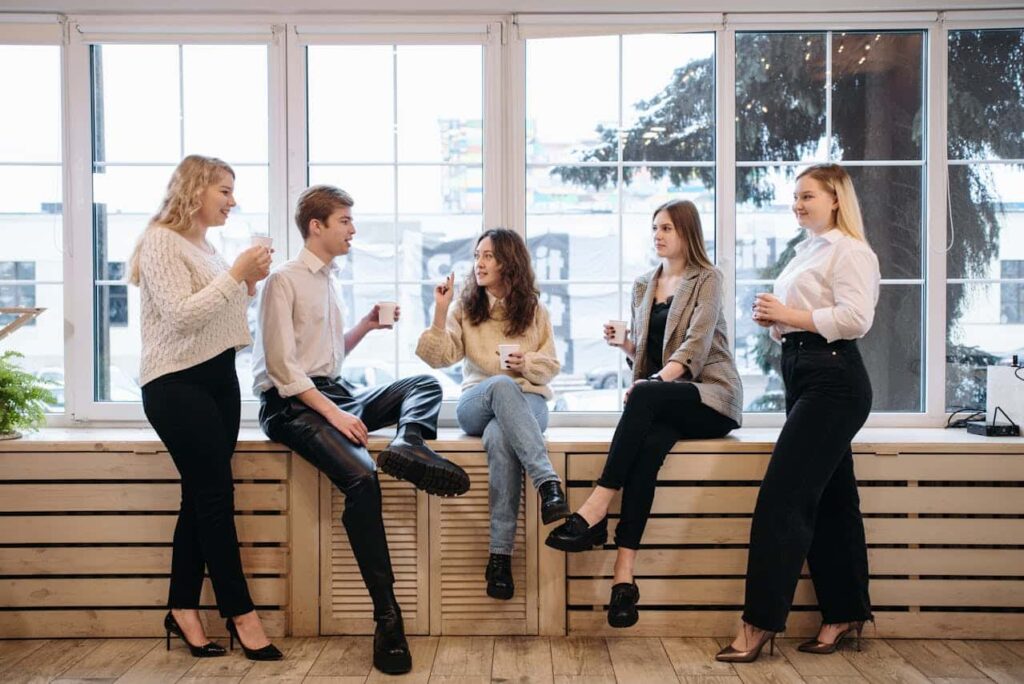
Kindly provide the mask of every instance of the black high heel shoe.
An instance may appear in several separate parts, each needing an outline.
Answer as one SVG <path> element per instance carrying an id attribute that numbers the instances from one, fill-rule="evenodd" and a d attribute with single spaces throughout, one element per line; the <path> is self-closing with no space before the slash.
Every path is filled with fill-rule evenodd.
<path id="1" fill-rule="evenodd" d="M 386 674 L 402 674 L 410 672 L 412 668 L 412 660 L 408 644 L 404 634 L 404 627 L 400 612 L 396 607 L 375 618 L 376 624 L 373 643 L 373 664 L 376 669 Z"/>
<path id="2" fill-rule="evenodd" d="M 182 629 L 170 611 L 169 610 L 164 620 L 164 626 L 166 633 L 166 647 L 169 652 L 170 648 L 170 636 L 173 634 L 180 638 L 187 646 L 192 656 L 198 658 L 213 657 L 217 657 L 226 655 L 226 649 L 221 645 L 211 641 L 202 646 L 196 646 L 190 643 L 186 638 Z"/>
<path id="3" fill-rule="evenodd" d="M 818 641 L 817 638 L 804 642 L 798 646 L 798 650 L 802 652 L 816 654 L 830 654 L 835 652 L 845 638 L 853 634 L 855 639 L 855 648 L 859 653 L 861 650 L 861 635 L 866 621 L 861 620 L 848 623 L 848 628 L 842 632 L 838 634 L 833 642 L 829 643 Z"/>
<path id="4" fill-rule="evenodd" d="M 229 646 L 232 651 L 236 638 L 247 659 L 255 661 L 274 661 L 283 659 L 283 654 L 278 648 L 271 644 L 255 649 L 251 649 L 245 645 L 238 635 L 237 628 L 231 618 L 226 620 L 225 625 L 230 637 Z"/>
<path id="5" fill-rule="evenodd" d="M 566 521 L 551 531 L 546 539 L 545 544 L 550 547 L 567 552 L 580 552 L 589 550 L 593 547 L 604 545 L 608 540 L 607 521 L 607 516 L 593 526 L 589 526 L 586 520 L 577 513 L 572 513 Z"/>

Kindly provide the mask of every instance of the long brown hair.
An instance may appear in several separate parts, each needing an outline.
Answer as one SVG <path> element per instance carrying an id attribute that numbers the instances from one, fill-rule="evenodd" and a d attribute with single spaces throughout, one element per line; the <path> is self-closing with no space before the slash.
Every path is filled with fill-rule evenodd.
<path id="1" fill-rule="evenodd" d="M 706 251 L 699 213 L 694 203 L 688 200 L 671 200 L 657 207 L 652 214 L 652 224 L 659 212 L 666 211 L 675 229 L 681 238 L 686 252 L 687 263 L 694 263 L 705 268 L 713 268 L 713 265 Z"/>
<path id="2" fill-rule="evenodd" d="M 505 314 L 505 334 L 510 337 L 521 336 L 533 323 L 539 301 L 539 291 L 535 283 L 535 277 L 526 243 L 520 235 L 509 229 L 496 228 L 484 231 L 478 239 L 476 246 L 485 238 L 489 238 L 492 244 L 495 260 L 501 267 L 501 277 L 508 289 L 504 302 Z M 489 299 L 484 287 L 477 285 L 474 271 L 471 269 L 461 295 L 461 303 L 466 316 L 473 325 L 479 325 L 491 318 Z"/>

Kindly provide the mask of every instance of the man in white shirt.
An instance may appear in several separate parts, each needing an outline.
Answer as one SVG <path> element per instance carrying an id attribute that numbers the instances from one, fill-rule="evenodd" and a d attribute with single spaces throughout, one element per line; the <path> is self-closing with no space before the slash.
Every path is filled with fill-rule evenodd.
<path id="1" fill-rule="evenodd" d="M 336 187 L 320 185 L 306 189 L 299 198 L 295 219 L 305 244 L 298 257 L 277 268 L 266 280 L 259 302 L 259 326 L 253 354 L 254 390 L 261 398 L 260 423 L 267 436 L 286 445 L 326 474 L 346 497 L 343 521 L 357 562 L 372 599 L 377 626 L 374 642 L 374 666 L 391 675 L 411 670 L 411 658 L 404 635 L 400 610 L 392 589 L 394 581 L 381 512 L 381 494 L 375 464 L 366 447 L 370 431 L 398 423 L 397 436 L 377 459 L 382 470 L 434 495 L 456 496 L 469 490 L 469 479 L 464 470 L 432 451 L 423 440 L 435 438 L 442 393 L 438 380 L 428 375 L 405 378 L 389 385 L 357 390 L 339 377 L 343 360 L 369 331 L 392 327 L 381 323 L 377 305 L 346 332 L 331 275 L 333 258 L 348 253 L 355 231 L 351 211 L 353 198 Z"/>

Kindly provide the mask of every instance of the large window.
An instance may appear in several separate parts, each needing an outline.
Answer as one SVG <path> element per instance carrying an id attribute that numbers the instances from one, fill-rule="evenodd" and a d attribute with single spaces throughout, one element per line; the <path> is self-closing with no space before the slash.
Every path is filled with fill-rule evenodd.
<path id="1" fill-rule="evenodd" d="M 948 200 L 946 323 L 946 407 L 985 407 L 986 367 L 1016 355 L 1024 356 L 1024 320 L 1020 316 L 1024 283 L 1024 179 L 1024 29 L 950 31 L 948 42 Z"/>
<path id="2" fill-rule="evenodd" d="M 709 254 L 715 255 L 715 35 L 697 33 L 532 39 L 526 45 L 526 237 L 535 259 L 544 302 L 551 314 L 563 371 L 553 384 L 556 411 L 619 411 L 623 389 L 632 379 L 622 353 L 603 342 L 602 324 L 609 319 L 629 319 L 632 281 L 656 265 L 650 230 L 653 209 L 667 200 L 685 198 L 697 203 Z"/>
<path id="3" fill-rule="evenodd" d="M 141 347 L 138 289 L 126 287 L 124 266 L 141 232 L 158 209 L 174 167 L 186 155 L 195 153 L 224 158 L 234 169 L 236 206 L 225 226 L 210 230 L 207 237 L 230 263 L 250 242 L 250 235 L 268 233 L 268 59 L 266 45 L 94 45 L 91 50 L 92 124 L 94 375 L 93 398 L 97 401 L 139 401 L 138 375 Z M 236 364 L 245 399 L 252 384 L 249 349 L 238 355 Z"/>
<path id="4" fill-rule="evenodd" d="M 0 107 L 0 306 L 43 307 L 47 309 L 38 319 L 19 329 L 2 342 L 3 349 L 13 349 L 23 354 L 22 365 L 29 371 L 41 376 L 58 370 L 63 377 L 64 352 L 63 280 L 64 276 L 62 201 L 61 74 L 61 50 L 59 46 L 41 45 L 0 45 L 0 90 L 4 95 L 4 105 Z M 0 328 L 14 317 L 0 316 Z"/>
<path id="5" fill-rule="evenodd" d="M 796 173 L 812 162 L 842 162 L 851 174 L 860 200 L 867 237 L 879 258 L 882 284 L 872 332 L 863 340 L 862 349 L 874 389 L 874 411 L 923 412 L 924 238 L 925 131 L 924 126 L 924 32 L 872 32 L 738 33 L 736 39 L 736 359 L 743 379 L 746 411 L 779 411 L 785 408 L 779 370 L 780 350 L 748 316 L 755 293 L 770 290 L 771 283 L 792 257 L 794 247 L 803 237 L 790 210 Z"/>
<path id="6" fill-rule="evenodd" d="M 431 370 L 414 355 L 420 332 L 432 322 L 434 286 L 453 271 L 461 282 L 470 272 L 474 242 L 484 225 L 484 47 L 478 44 L 461 45 L 312 45 L 307 48 L 308 183 L 329 183 L 347 190 L 355 200 L 353 212 L 357 232 L 349 256 L 338 260 L 340 293 L 345 307 L 346 325 L 352 325 L 378 301 L 397 301 L 401 307 L 401 322 L 391 331 L 376 331 L 346 359 L 343 374 L 354 384 L 375 384 L 418 373 L 431 373 L 441 382 L 446 399 L 460 394 L 461 366 L 443 370 Z"/>

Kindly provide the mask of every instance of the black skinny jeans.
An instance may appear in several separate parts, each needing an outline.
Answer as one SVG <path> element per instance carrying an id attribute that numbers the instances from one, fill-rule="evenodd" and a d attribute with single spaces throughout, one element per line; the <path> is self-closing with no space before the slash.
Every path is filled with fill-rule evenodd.
<path id="1" fill-rule="evenodd" d="M 239 431 L 240 393 L 234 363 L 236 351 L 232 348 L 201 364 L 154 379 L 142 388 L 143 407 L 149 421 L 168 450 L 181 477 L 182 498 L 174 535 L 168 608 L 193 609 L 199 606 L 205 566 L 209 571 L 221 616 L 232 617 L 248 613 L 254 609 L 242 568 L 234 518 L 233 481 L 231 463 Z"/>
<path id="2" fill-rule="evenodd" d="M 637 383 L 632 389 L 615 432 L 601 477 L 596 483 L 600 486 L 613 489 L 624 488 L 619 522 L 615 532 L 616 546 L 638 550 L 655 495 L 657 474 L 670 450 L 679 439 L 702 439 L 722 437 L 737 426 L 736 422 L 701 403 L 699 392 L 691 382 L 648 382 Z"/>
<path id="3" fill-rule="evenodd" d="M 746 581 L 744 621 L 758 628 L 776 632 L 783 631 L 805 557 L 808 563 L 824 623 L 832 624 L 870 619 L 871 615 L 866 544 L 850 443 L 867 418 L 873 400 L 870 381 L 855 341 L 842 340 L 829 344 L 815 333 L 789 333 L 782 338 L 782 370 L 786 391 L 787 417 L 760 488 L 752 522 Z"/>
<path id="4" fill-rule="evenodd" d="M 325 474 L 345 496 L 345 509 L 341 518 L 367 589 L 390 587 L 394 580 L 382 514 L 382 498 L 375 463 L 366 448 L 352 442 L 327 422 L 325 418 L 295 397 L 282 398 L 273 387 L 261 395 L 260 424 L 269 438 L 286 445 Z M 348 385 L 326 378 L 312 378 L 316 388 L 340 408 L 360 418 L 371 432 L 396 423 L 401 427 L 408 424 L 417 424 L 424 438 L 434 439 L 443 392 L 437 380 L 427 374 L 403 379 L 389 385 L 369 388 L 353 393 Z"/>

